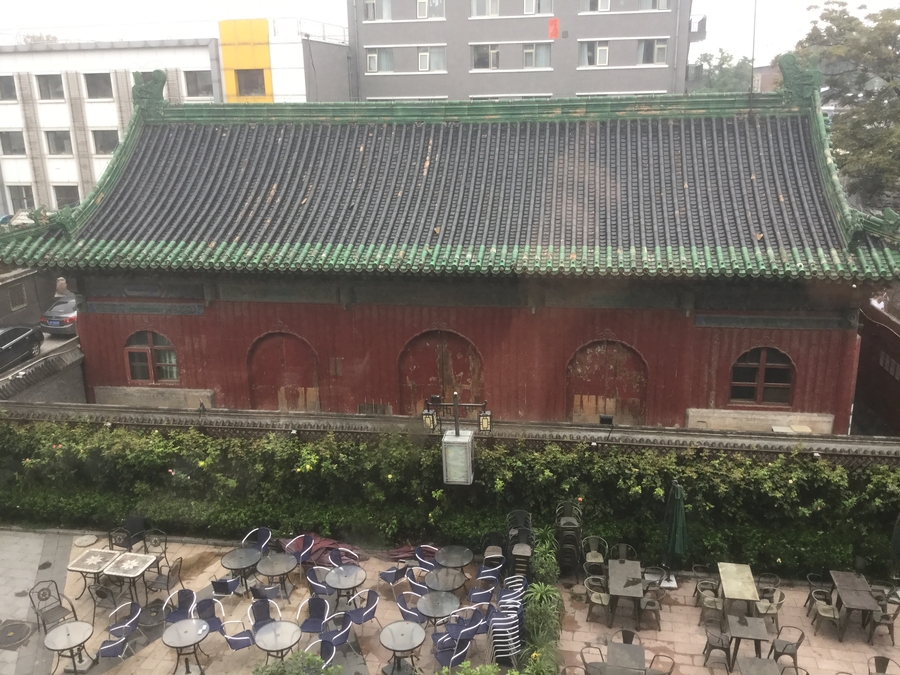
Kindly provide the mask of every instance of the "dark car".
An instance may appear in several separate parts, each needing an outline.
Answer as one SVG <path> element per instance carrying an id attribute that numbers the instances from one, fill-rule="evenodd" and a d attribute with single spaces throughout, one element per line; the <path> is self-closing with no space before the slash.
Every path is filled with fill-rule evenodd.
<path id="1" fill-rule="evenodd" d="M 39 356 L 44 338 L 39 327 L 32 328 L 23 326 L 13 326 L 15 327 L 0 328 L 0 370 L 4 370 L 14 364 L 26 359 Z"/>
<path id="2" fill-rule="evenodd" d="M 60 299 L 52 305 L 43 315 L 40 320 L 40 328 L 45 332 L 56 335 L 75 335 L 77 315 L 76 300 L 74 297 Z"/>

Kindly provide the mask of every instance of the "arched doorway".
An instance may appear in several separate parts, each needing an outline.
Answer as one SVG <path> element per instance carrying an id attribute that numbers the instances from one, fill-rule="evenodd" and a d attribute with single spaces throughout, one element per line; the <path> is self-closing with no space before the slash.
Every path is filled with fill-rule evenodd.
<path id="1" fill-rule="evenodd" d="M 269 333 L 257 340 L 251 348 L 248 359 L 251 407 L 255 409 L 316 412 L 320 410 L 317 370 L 317 357 L 307 342 L 292 333 Z"/>
<path id="2" fill-rule="evenodd" d="M 399 370 L 401 397 L 401 408 L 406 415 L 420 414 L 424 407 L 424 400 L 431 395 L 440 395 L 445 402 L 453 401 L 453 391 L 458 391 L 461 403 L 481 403 L 484 399 L 483 367 L 480 354 L 471 342 L 458 334 L 447 331 L 437 330 L 420 334 L 408 342 L 401 353 L 399 361 Z M 478 412 L 469 412 L 473 416 Z"/>
<path id="3" fill-rule="evenodd" d="M 567 415 L 571 422 L 596 424 L 601 414 L 614 415 L 615 424 L 640 425 L 644 423 L 647 381 L 647 368 L 641 356 L 633 349 L 617 341 L 594 341 L 578 350 L 568 364 L 567 375 Z"/>

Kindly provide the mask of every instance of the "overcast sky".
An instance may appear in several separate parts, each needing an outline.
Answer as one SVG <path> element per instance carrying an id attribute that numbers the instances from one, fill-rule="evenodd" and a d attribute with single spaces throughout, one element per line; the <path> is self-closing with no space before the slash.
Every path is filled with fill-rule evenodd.
<path id="1" fill-rule="evenodd" d="M 221 19 L 299 17 L 346 27 L 346 0 L 255 0 L 251 3 L 241 0 L 155 0 L 151 3 L 126 3 L 121 0 L 41 0 L 37 1 L 5 0 L 0 28 L 0 43 L 14 44 L 20 36 L 29 33 L 52 33 L 62 38 L 99 40 L 204 37 L 216 36 L 216 21 Z M 694 0 L 692 13 L 707 15 L 708 40 L 692 45 L 691 61 L 703 52 L 716 53 L 720 47 L 738 57 L 752 53 L 753 0 Z M 815 0 L 758 0 L 756 59 L 757 65 L 769 63 L 776 54 L 789 50 L 805 35 L 818 12 L 806 9 Z M 870 0 L 866 13 L 897 5 L 899 0 Z M 555 0 L 559 2 L 574 2 L 578 0 Z M 447 0 L 454 3 L 468 0 Z"/>

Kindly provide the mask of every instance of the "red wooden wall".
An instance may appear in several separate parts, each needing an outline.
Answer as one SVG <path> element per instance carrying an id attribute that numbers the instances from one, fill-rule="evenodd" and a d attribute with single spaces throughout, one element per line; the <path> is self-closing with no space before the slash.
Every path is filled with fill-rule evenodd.
<path id="1" fill-rule="evenodd" d="M 567 399 L 567 371 L 575 353 L 594 340 L 617 341 L 633 349 L 646 365 L 644 424 L 683 427 L 687 408 L 728 408 L 731 365 L 742 352 L 758 346 L 773 346 L 785 352 L 796 364 L 792 406 L 765 409 L 835 414 L 835 433 L 846 433 L 855 383 L 859 341 L 855 330 L 715 328 L 694 326 L 693 314 L 682 309 L 620 309 L 443 307 L 210 301 L 203 316 L 80 313 L 79 326 L 89 392 L 96 386 L 124 386 L 128 384 L 123 347 L 128 336 L 136 330 L 154 330 L 167 336 L 176 347 L 182 388 L 214 389 L 216 407 L 251 408 L 251 369 L 259 379 L 259 364 L 250 365 L 251 352 L 258 340 L 271 333 L 292 333 L 308 345 L 315 358 L 315 374 L 304 365 L 290 365 L 301 390 L 317 385 L 316 400 L 306 391 L 307 409 L 356 414 L 359 402 L 389 403 L 395 414 L 405 414 L 401 389 L 401 356 L 411 339 L 433 329 L 454 332 L 471 342 L 482 369 L 483 387 L 470 386 L 470 397 L 483 395 L 498 420 L 564 421 L 572 411 Z"/>
<path id="2" fill-rule="evenodd" d="M 894 433 L 900 435 L 900 322 L 886 313 L 871 306 L 866 306 L 861 313 L 860 330 L 862 341 L 859 363 L 858 395 L 878 416 L 892 428 Z"/>

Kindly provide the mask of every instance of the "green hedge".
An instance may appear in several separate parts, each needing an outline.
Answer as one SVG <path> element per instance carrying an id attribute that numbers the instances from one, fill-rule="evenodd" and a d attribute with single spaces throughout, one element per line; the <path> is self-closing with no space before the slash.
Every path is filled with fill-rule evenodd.
<path id="1" fill-rule="evenodd" d="M 645 563 L 660 560 L 662 523 L 666 490 L 676 477 L 685 489 L 690 551 L 684 563 L 726 560 L 745 562 L 786 576 L 853 565 L 856 556 L 867 557 L 874 571 L 885 571 L 892 525 L 900 507 L 900 470 L 884 466 L 848 469 L 799 451 L 770 462 L 742 454 L 690 450 L 668 451 L 548 445 L 539 453 L 515 443 L 481 443 L 476 451 L 474 486 L 443 486 L 439 446 L 434 437 L 384 436 L 367 443 L 338 442 L 331 436 L 312 443 L 277 435 L 253 439 L 213 438 L 195 430 L 165 433 L 81 425 L 0 423 L 0 518 L 7 523 L 109 529 L 134 510 L 146 515 L 156 526 L 172 534 L 235 538 L 258 524 L 267 524 L 283 535 L 308 529 L 372 546 L 428 539 L 477 545 L 484 531 L 503 528 L 505 514 L 515 507 L 531 510 L 538 523 L 552 523 L 557 501 L 582 497 L 586 532 L 634 544 Z"/>

